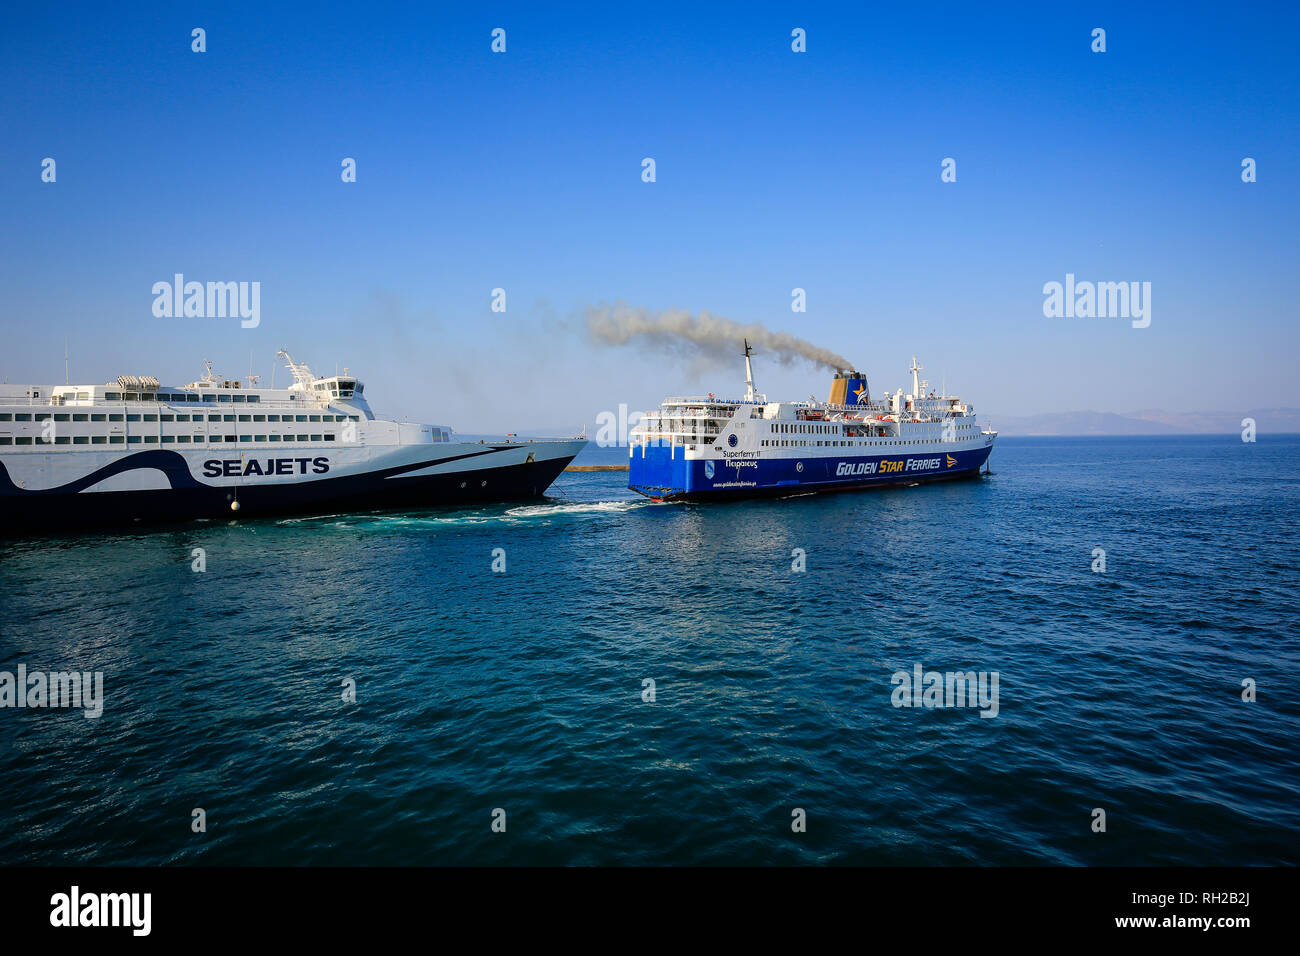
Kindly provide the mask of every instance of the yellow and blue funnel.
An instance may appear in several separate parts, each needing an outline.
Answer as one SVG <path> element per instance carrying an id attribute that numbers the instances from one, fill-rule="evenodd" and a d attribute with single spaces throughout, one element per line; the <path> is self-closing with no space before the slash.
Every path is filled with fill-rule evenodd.
<path id="1" fill-rule="evenodd" d="M 869 390 L 866 377 L 860 372 L 850 370 L 837 373 L 832 382 L 829 404 L 850 406 L 862 404 L 867 404 L 870 400 Z"/>

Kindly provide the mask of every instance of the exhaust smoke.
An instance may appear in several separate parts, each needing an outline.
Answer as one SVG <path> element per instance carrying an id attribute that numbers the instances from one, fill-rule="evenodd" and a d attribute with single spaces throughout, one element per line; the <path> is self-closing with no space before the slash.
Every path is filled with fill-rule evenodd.
<path id="1" fill-rule="evenodd" d="M 604 345 L 641 344 L 666 351 L 700 355 L 720 360 L 732 358 L 742 351 L 744 340 L 785 366 L 801 360 L 836 371 L 853 368 L 845 357 L 789 333 L 771 330 L 758 323 L 745 324 L 701 310 L 697 316 L 680 309 L 669 309 L 656 312 L 619 301 L 611 305 L 603 303 L 586 309 L 587 331 L 593 340 Z"/>

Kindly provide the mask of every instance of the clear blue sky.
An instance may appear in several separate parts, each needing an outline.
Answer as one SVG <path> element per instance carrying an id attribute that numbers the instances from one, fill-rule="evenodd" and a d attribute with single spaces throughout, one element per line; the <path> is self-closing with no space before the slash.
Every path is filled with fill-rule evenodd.
<path id="1" fill-rule="evenodd" d="M 994 415 L 1073 410 L 1294 406 L 1300 206 L 1300 15 L 1295 4 L 1089 4 L 597 5 L 347 4 L 332 12 L 263 4 L 73 5 L 7 5 L 0 28 L 0 375 L 11 381 L 63 381 L 63 336 L 72 339 L 72 379 L 102 381 L 126 373 L 189 381 L 208 357 L 228 374 L 268 373 L 277 346 L 331 374 L 337 362 L 363 377 L 377 411 L 481 432 L 576 426 L 621 402 L 648 408 L 670 393 L 738 388 L 741 364 L 702 370 L 649 351 L 595 347 L 580 333 L 582 310 L 601 301 L 707 311 L 788 330 L 852 358 L 880 389 L 902 385 L 913 352 L 932 376 Z M 247 331 L 230 319 L 155 319 L 151 286 L 179 271 L 189 279 L 261 281 L 261 327 Z M 1085 280 L 1152 282 L 1152 326 L 1136 331 L 1123 319 L 1045 319 L 1042 286 L 1070 272 Z M 758 358 L 759 385 L 774 399 L 826 394 L 826 375 L 810 368 L 769 368 Z M 1241 158 L 1257 159 L 1258 183 L 1240 181 Z M 790 312 L 791 288 L 807 289 L 808 312 Z M 191 28 L 207 29 L 207 53 L 190 52 Z M 957 159 L 957 183 L 940 183 L 942 158 Z M 507 289 L 508 312 L 489 311 L 492 288 Z M 358 182 L 340 182 L 342 158 L 357 159 Z M 492 28 L 507 29 L 507 53 L 490 52 Z M 1107 53 L 1090 52 L 1092 28 L 1107 29 Z M 57 183 L 40 182 L 42 158 L 56 158 Z M 792 28 L 807 30 L 807 53 L 790 51 Z M 641 159 L 656 159 L 657 183 L 641 182 Z"/>

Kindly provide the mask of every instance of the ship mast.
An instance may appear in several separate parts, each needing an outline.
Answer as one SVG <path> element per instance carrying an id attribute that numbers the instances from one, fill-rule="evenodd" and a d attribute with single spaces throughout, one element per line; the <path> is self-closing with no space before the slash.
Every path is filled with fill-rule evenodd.
<path id="1" fill-rule="evenodd" d="M 282 358 L 294 376 L 295 383 L 305 390 L 309 390 L 316 379 L 306 364 L 295 363 L 292 358 L 286 350 L 281 349 L 277 353 L 277 357 Z"/>
<path id="2" fill-rule="evenodd" d="M 743 339 L 744 345 L 744 352 L 746 367 L 746 400 L 751 403 L 755 401 L 755 392 L 752 371 L 751 355 L 753 350 L 748 344 L 747 339 Z"/>
<path id="3" fill-rule="evenodd" d="M 921 397 L 918 373 L 924 367 L 918 364 L 916 356 L 913 356 L 910 368 L 913 379 L 913 398 L 918 401 Z"/>

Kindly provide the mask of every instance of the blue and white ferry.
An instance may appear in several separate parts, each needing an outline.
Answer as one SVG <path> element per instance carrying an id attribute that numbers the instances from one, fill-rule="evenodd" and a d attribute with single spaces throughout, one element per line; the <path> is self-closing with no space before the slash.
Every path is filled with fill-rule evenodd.
<path id="1" fill-rule="evenodd" d="M 745 342 L 746 388 L 745 399 L 724 399 L 713 396 L 668 398 L 656 411 L 648 413 L 629 436 L 629 488 L 655 500 L 702 500 L 840 490 L 975 477 L 989 458 L 997 433 L 978 424 L 973 406 L 954 396 L 936 395 L 919 376 L 922 366 L 912 359 L 912 392 L 905 395 L 902 388 L 873 400 L 864 374 L 850 370 L 836 373 L 828 402 L 770 402 L 754 389 L 750 346 Z"/>

